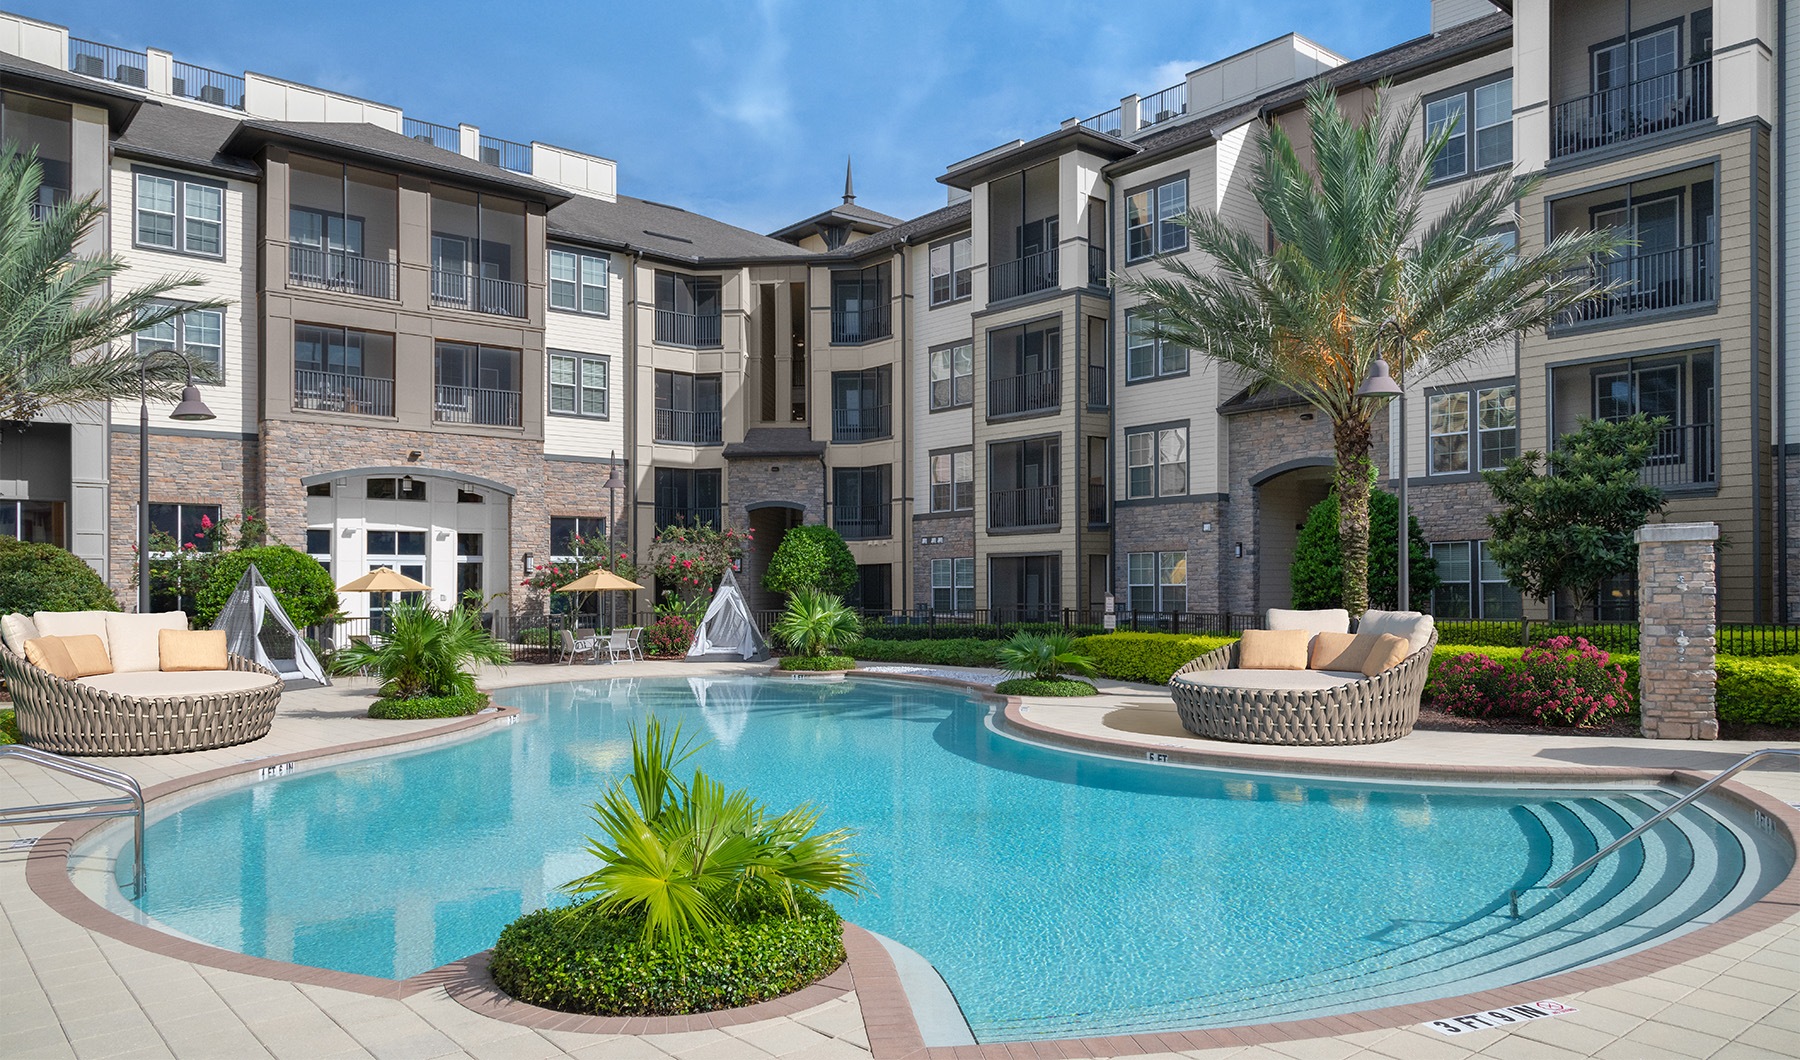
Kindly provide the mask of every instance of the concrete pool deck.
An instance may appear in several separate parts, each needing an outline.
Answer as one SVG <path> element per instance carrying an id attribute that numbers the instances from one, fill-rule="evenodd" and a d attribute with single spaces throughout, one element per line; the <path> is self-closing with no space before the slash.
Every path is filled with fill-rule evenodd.
<path id="1" fill-rule="evenodd" d="M 701 1020 L 657 1033 L 596 1033 L 485 1015 L 440 984 L 384 995 L 244 972 L 141 948 L 79 923 L 42 898 L 26 879 L 29 860 L 44 865 L 53 852 L 24 844 L 55 826 L 0 827 L 0 1057 L 475 1057 L 762 1058 L 900 1057 L 919 1050 L 879 965 L 852 950 L 853 983 L 816 1004 L 757 1020 L 720 1026 Z M 1179 1055 L 1221 1060 L 1473 1057 L 1734 1058 L 1800 1056 L 1800 907 L 1789 881 L 1776 916 L 1744 937 L 1621 981 L 1553 995 L 1576 1012 L 1450 1038 L 1414 1025 L 1375 1027 L 1366 1019 L 1319 1020 L 1316 1035 L 1270 1042 L 1260 1027 L 1182 1036 L 929 1050 L 935 1056 Z M 1422 731 L 1395 743 L 1358 748 L 1263 748 L 1200 741 L 1181 732 L 1167 695 L 1159 688 L 1102 681 L 1100 696 L 1069 700 L 1030 699 L 1012 704 L 1009 721 L 1076 746 L 1100 741 L 1134 757 L 1147 752 L 1194 755 L 1261 768 L 1291 761 L 1296 772 L 1352 770 L 1375 762 L 1430 774 L 1458 768 L 1537 771 L 1599 768 L 1715 771 L 1760 745 Z M 445 728 L 445 722 L 376 722 L 360 716 L 367 703 L 368 681 L 286 694 L 271 734 L 255 743 L 193 754 L 103 760 L 149 786 L 380 738 L 421 735 Z M 563 680 L 765 672 L 761 665 L 644 662 L 609 666 L 520 666 L 482 676 L 502 704 L 506 687 Z M 90 794 L 79 782 L 17 761 L 0 762 L 0 805 L 61 801 Z M 1800 803 L 1800 770 L 1778 767 L 1739 774 L 1741 784 L 1788 804 Z M 1471 1011 L 1452 1002 L 1430 1006 L 1443 1018 Z"/>

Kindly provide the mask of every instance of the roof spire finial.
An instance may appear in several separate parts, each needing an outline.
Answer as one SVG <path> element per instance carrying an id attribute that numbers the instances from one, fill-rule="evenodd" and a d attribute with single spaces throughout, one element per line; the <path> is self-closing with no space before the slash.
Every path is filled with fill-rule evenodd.
<path id="1" fill-rule="evenodd" d="M 851 159 L 847 155 L 843 203 L 847 205 L 854 203 L 855 199 L 853 184 Z"/>

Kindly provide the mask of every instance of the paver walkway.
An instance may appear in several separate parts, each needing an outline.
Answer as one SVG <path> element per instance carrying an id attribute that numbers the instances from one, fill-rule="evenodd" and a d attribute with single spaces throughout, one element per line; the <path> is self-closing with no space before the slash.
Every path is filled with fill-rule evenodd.
<path id="1" fill-rule="evenodd" d="M 210 968 L 151 953 L 81 927 L 45 905 L 25 883 L 26 851 L 15 842 L 48 832 L 49 825 L 0 830 L 0 1058 L 213 1058 L 441 1057 L 744 1058 L 776 1056 L 812 1060 L 871 1056 L 861 1008 L 854 993 L 797 1014 L 721 1030 L 609 1037 L 531 1029 L 477 1015 L 437 988 L 396 1000 Z M 1479 1056 L 1501 1058 L 1735 1058 L 1800 1056 L 1800 908 L 1786 922 L 1648 977 L 1558 998 L 1578 1009 L 1571 1015 L 1451 1039 L 1413 1026 L 1256 1046 L 1183 1052 L 1207 1060 L 1347 1060 L 1352 1057 L 1429 1060 Z M 1752 745 L 1599 740 L 1568 737 L 1421 733 L 1377 748 L 1288 749 L 1296 759 L 1531 766 L 1548 763 L 1718 769 Z M 271 735 L 252 744 L 195 754 L 106 760 L 149 784 L 251 760 L 437 727 L 437 722 L 376 722 L 365 719 L 366 681 L 286 695 Z M 1103 695 L 1085 700 L 1026 700 L 1021 711 L 1037 725 L 1116 740 L 1178 746 L 1201 742 L 1181 734 L 1166 694 L 1155 688 L 1102 681 Z M 80 794 L 77 782 L 15 762 L 0 763 L 0 805 L 61 800 Z M 607 667 L 519 667 L 483 676 L 486 688 L 612 676 Z M 622 663 L 617 673 L 639 676 L 761 671 L 755 665 Z M 1791 803 L 1800 803 L 1800 770 L 1756 771 L 1742 780 Z M 1207 750 L 1231 752 L 1229 745 L 1204 742 Z"/>

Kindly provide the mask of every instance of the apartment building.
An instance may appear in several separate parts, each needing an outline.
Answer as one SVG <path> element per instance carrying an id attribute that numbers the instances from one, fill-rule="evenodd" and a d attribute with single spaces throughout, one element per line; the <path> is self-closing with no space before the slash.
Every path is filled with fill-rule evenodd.
<path id="1" fill-rule="evenodd" d="M 1345 58 L 1293 32 L 1199 68 L 1178 83 L 946 166 L 946 207 L 906 220 L 859 205 L 848 172 L 841 202 L 767 235 L 617 191 L 616 164 L 595 155 L 412 118 L 397 107 L 251 73 L 238 76 L 82 40 L 60 26 L 0 15 L 0 137 L 34 144 L 48 162 L 47 199 L 98 192 L 111 211 L 99 242 L 129 259 L 136 277 L 190 271 L 229 308 L 189 314 L 138 343 L 184 347 L 220 368 L 204 395 L 218 418 L 193 426 L 151 410 L 151 521 L 183 540 L 201 523 L 252 507 L 345 579 L 386 564 L 429 582 L 440 604 L 469 589 L 516 609 L 522 572 L 567 553 L 571 535 L 608 535 L 640 556 L 660 526 L 728 523 L 757 533 L 742 579 L 758 607 L 766 560 L 788 527 L 824 521 L 843 533 L 860 567 L 855 601 L 868 608 L 1034 617 L 1117 604 L 1143 612 L 1248 612 L 1289 603 L 1287 571 L 1299 525 L 1330 484 L 1330 426 L 1290 393 L 1250 391 L 1247 379 L 1147 337 L 1140 310 L 1110 280 L 1197 258 L 1176 218 L 1189 209 L 1217 212 L 1253 232 L 1264 227 L 1249 187 L 1258 135 L 1277 123 L 1304 143 L 1304 97 L 1322 78 L 1353 111 L 1383 90 L 1430 128 L 1457 127 L 1429 191 L 1434 207 L 1501 171 L 1542 178 L 1515 220 L 1490 236 L 1528 251 L 1569 228 L 1618 227 L 1636 245 L 1599 268 L 1622 292 L 1437 379 L 1407 379 L 1409 493 L 1443 575 L 1439 614 L 1511 618 L 1555 605 L 1517 598 L 1486 557 L 1488 495 L 1479 473 L 1522 450 L 1547 448 L 1580 418 L 1650 413 L 1668 418 L 1649 475 L 1670 494 L 1670 518 L 1717 518 L 1729 537 L 1720 562 L 1725 618 L 1774 617 L 1799 556 L 1787 514 L 1800 497 L 1789 441 L 1796 401 L 1776 309 L 1793 303 L 1776 248 L 1780 207 L 1800 186 L 1782 165 L 1777 108 L 1800 98 L 1791 70 L 1778 82 L 1777 21 L 1771 0 L 1437 1 L 1428 34 L 1367 57 Z M 0 449 L 0 531 L 67 544 L 129 596 L 137 506 L 136 407 L 31 425 Z M 1378 462 L 1391 487 L 1402 464 L 1393 420 L 1377 427 Z M 1632 586 L 1610 586 L 1603 614 L 1628 613 Z"/>

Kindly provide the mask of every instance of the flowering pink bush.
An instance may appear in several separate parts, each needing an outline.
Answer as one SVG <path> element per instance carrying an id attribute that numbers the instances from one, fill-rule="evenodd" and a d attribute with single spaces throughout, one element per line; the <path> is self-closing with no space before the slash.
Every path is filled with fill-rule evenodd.
<path id="1" fill-rule="evenodd" d="M 1516 658 L 1496 657 L 1482 653 L 1465 653 L 1433 668 L 1425 693 L 1434 706 L 1452 715 L 1477 718 L 1505 718 L 1531 721 L 1543 726 L 1589 726 L 1632 711 L 1636 702 L 1625 667 L 1613 662 L 1609 654 L 1580 637 L 1558 636 L 1533 645 Z"/>
<path id="2" fill-rule="evenodd" d="M 666 615 L 645 629 L 642 635 L 645 654 L 651 657 L 677 657 L 685 655 L 692 642 L 696 632 L 696 624 L 687 618 L 674 615 Z"/>

